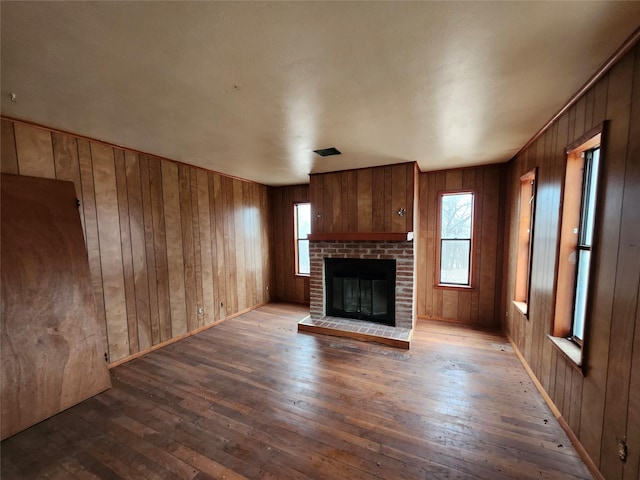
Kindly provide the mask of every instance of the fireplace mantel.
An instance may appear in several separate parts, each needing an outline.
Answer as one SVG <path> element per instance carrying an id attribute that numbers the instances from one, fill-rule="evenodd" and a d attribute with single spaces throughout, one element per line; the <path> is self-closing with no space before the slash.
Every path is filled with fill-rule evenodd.
<path id="1" fill-rule="evenodd" d="M 330 233 L 313 233 L 308 235 L 308 239 L 314 241 L 413 241 L 413 232 L 332 232 Z"/>

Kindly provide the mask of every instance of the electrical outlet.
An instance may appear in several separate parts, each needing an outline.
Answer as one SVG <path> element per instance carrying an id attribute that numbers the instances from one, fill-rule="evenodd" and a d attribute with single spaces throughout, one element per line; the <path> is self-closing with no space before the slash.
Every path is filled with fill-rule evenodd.
<path id="1" fill-rule="evenodd" d="M 626 463 L 628 452 L 628 448 L 626 443 L 626 439 L 622 438 L 624 439 L 618 439 L 618 456 L 621 462 Z"/>
<path id="2" fill-rule="evenodd" d="M 198 315 L 202 315 L 203 313 L 203 307 L 199 306 L 198 308 L 197 306 L 197 313 Z"/>

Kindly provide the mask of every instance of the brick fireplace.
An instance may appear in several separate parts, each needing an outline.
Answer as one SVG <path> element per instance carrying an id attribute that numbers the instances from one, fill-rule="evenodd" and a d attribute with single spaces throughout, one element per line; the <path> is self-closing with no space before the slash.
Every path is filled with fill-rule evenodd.
<path id="1" fill-rule="evenodd" d="M 310 318 L 308 324 L 322 327 L 326 330 L 338 330 L 351 331 L 365 337 L 369 334 L 400 340 L 406 340 L 406 345 L 400 342 L 399 346 L 407 349 L 414 323 L 414 242 L 409 240 L 383 240 L 379 241 L 363 240 L 311 240 L 310 245 L 310 259 L 311 263 L 310 282 Z M 325 267 L 324 261 L 328 258 L 376 259 L 394 259 L 396 265 L 395 286 L 395 319 L 393 326 L 383 326 L 364 321 L 326 316 Z M 311 329 L 299 328 L 303 330 L 314 331 Z M 376 338 L 361 338 L 371 340 Z"/>
<path id="2" fill-rule="evenodd" d="M 419 216 L 417 199 L 419 172 L 416 162 L 403 163 L 350 170 L 310 174 L 309 201 L 311 205 L 311 232 L 308 236 L 310 256 L 310 316 L 298 323 L 298 330 L 342 336 L 382 343 L 408 349 L 414 324 L 415 298 L 414 283 L 415 279 L 414 234 Z M 382 278 L 378 269 L 380 263 L 368 270 L 369 260 L 395 260 L 395 287 L 391 277 Z M 344 263 L 336 275 L 330 261 L 328 276 L 325 267 L 325 259 L 355 259 Z M 327 310 L 326 278 L 333 276 L 339 279 L 329 279 L 331 289 L 329 314 Z M 364 266 L 359 274 L 350 267 L 359 263 Z M 387 293 L 384 305 L 380 303 L 383 289 Z"/>

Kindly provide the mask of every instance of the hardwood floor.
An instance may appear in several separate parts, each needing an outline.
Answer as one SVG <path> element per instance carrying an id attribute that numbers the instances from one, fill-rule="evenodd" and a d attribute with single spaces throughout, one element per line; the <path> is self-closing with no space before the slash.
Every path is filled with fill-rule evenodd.
<path id="1" fill-rule="evenodd" d="M 8 439 L 1 444 L 2 479 L 132 478 L 137 479 L 277 479 L 559 479 L 592 478 L 503 337 L 450 324 L 422 322 L 418 324 L 410 351 L 342 338 L 296 332 L 297 322 L 309 312 L 302 306 L 270 304 L 111 370 L 113 388 Z"/>

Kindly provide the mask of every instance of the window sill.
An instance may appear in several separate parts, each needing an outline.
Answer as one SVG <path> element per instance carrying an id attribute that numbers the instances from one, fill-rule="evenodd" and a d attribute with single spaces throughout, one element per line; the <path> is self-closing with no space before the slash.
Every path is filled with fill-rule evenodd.
<path id="1" fill-rule="evenodd" d="M 528 305 L 524 302 L 517 301 L 513 301 L 514 306 L 526 317 L 528 318 Z"/>
<path id="2" fill-rule="evenodd" d="M 572 364 L 576 367 L 581 370 L 582 364 L 582 355 L 581 348 L 577 345 L 571 341 L 565 338 L 555 337 L 551 335 L 547 335 L 547 336 L 554 346 L 559 349 Z"/>
<path id="3" fill-rule="evenodd" d="M 437 289 L 462 290 L 472 290 L 475 288 L 472 286 L 466 285 L 444 284 L 438 284 L 433 287 Z"/>
<path id="4" fill-rule="evenodd" d="M 305 274 L 296 273 L 294 274 L 296 277 L 309 278 L 310 276 L 310 274 Z"/>

